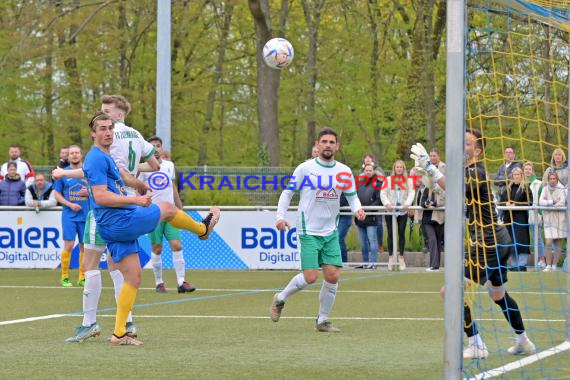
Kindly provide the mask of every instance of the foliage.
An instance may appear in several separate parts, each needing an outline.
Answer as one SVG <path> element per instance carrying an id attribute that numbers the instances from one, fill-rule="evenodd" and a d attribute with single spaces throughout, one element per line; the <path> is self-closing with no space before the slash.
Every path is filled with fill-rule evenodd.
<path id="1" fill-rule="evenodd" d="M 10 144 L 16 142 L 22 145 L 24 157 L 39 165 L 54 163 L 59 145 L 78 143 L 88 149 L 90 141 L 85 124 L 91 112 L 98 107 L 98 98 L 105 93 L 121 93 L 128 97 L 134 109 L 127 121 L 147 136 L 154 133 L 155 118 L 156 38 L 156 0 L 90 2 L 77 0 L 45 1 L 16 0 L 0 4 L 0 66 L 3 84 L 0 90 L 0 152 L 5 152 Z M 349 2 L 330 0 L 322 3 L 319 26 L 314 116 L 307 114 L 309 43 L 305 16 L 300 1 L 290 1 L 283 34 L 294 44 L 296 56 L 293 65 L 281 73 L 279 104 L 280 165 L 293 166 L 307 157 L 306 146 L 311 138 L 306 129 L 310 118 L 315 117 L 317 127 L 327 125 L 337 129 L 342 136 L 343 150 L 339 158 L 354 166 L 365 152 L 371 151 L 386 159 L 389 166 L 397 157 L 395 142 L 402 122 L 404 102 L 402 97 L 411 68 L 412 47 L 407 33 L 414 28 L 415 7 L 425 7 L 421 1 L 405 2 L 399 12 L 395 2 L 384 0 L 370 1 L 373 13 L 369 13 L 368 2 Z M 261 148 L 256 99 L 257 64 L 254 21 L 245 1 L 172 1 L 172 100 L 173 158 L 181 165 L 197 164 L 202 151 L 202 165 L 266 165 L 268 152 Z M 280 8 L 276 1 L 269 1 L 274 32 L 277 28 Z M 444 62 L 440 57 L 435 64 L 438 87 L 443 82 Z M 375 39 L 381 42 L 381 51 L 371 67 L 371 51 Z M 374 18 L 378 29 L 370 30 L 370 17 Z M 372 74 L 377 78 L 377 88 L 370 87 Z M 442 102 L 439 98 L 438 116 L 443 117 Z M 404 22 L 399 13 L 407 13 L 410 18 Z M 437 132 L 440 138 L 443 131 L 440 123 Z"/>
<path id="2" fill-rule="evenodd" d="M 408 160 L 407 151 L 410 142 L 420 141 L 443 149 L 445 111 L 445 0 L 412 0 L 408 1 L 268 0 L 273 35 L 279 33 L 291 41 L 296 51 L 293 65 L 281 72 L 279 84 L 279 165 L 295 166 L 307 157 L 307 148 L 313 138 L 312 125 L 333 127 L 340 133 L 342 146 L 338 159 L 355 168 L 365 152 L 373 152 L 381 166 L 387 169 L 399 157 Z M 155 132 L 156 62 L 156 0 L 112 0 L 101 2 L 82 0 L 48 1 L 14 0 L 0 3 L 0 139 L 0 155 L 13 143 L 22 144 L 23 156 L 35 164 L 48 165 L 55 162 L 59 145 L 78 143 L 87 149 L 91 142 L 85 125 L 103 93 L 121 93 L 128 97 L 134 108 L 127 122 L 148 136 Z M 272 161 L 273 152 L 265 150 L 267 135 L 259 124 L 257 95 L 258 69 L 255 23 L 246 1 L 174 0 L 172 4 L 172 155 L 179 165 L 263 166 Z M 540 161 L 547 162 L 551 147 L 564 140 L 565 135 L 548 130 L 543 137 L 545 149 L 530 146 L 527 156 L 540 155 Z M 490 31 L 499 30 L 506 23 L 500 12 L 489 17 L 475 16 L 471 22 Z M 553 59 L 567 56 L 567 36 L 549 30 Z M 520 135 L 532 140 L 539 132 L 535 125 L 524 123 Z M 500 162 L 502 144 L 491 144 L 487 154 Z M 551 94 L 559 94 L 559 104 L 567 104 L 567 93 L 553 84 Z M 537 37 L 541 33 L 539 25 L 526 26 L 522 23 L 516 27 L 523 32 L 529 27 Z M 551 72 L 565 75 L 566 67 L 553 67 Z M 310 34 L 316 31 L 316 49 L 311 47 Z M 504 136 L 520 126 L 505 125 Z M 536 44 L 525 54 L 534 55 L 541 45 Z M 315 69 L 309 66 L 309 58 L 317 56 Z M 563 125 L 568 116 L 563 112 L 557 115 Z M 547 78 L 548 72 L 536 73 Z"/>
<path id="3" fill-rule="evenodd" d="M 207 190 L 192 190 L 188 189 L 184 191 L 184 204 L 189 205 L 208 205 L 231 206 L 246 206 L 251 204 L 245 196 L 238 191 L 224 190 L 215 191 Z"/>

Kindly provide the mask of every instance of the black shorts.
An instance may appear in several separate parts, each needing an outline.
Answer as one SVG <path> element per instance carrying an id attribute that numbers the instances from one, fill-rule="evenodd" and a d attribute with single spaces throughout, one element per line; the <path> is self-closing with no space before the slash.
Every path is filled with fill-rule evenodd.
<path id="1" fill-rule="evenodd" d="M 486 281 L 490 281 L 492 285 L 497 287 L 502 285 L 507 282 L 507 261 L 513 250 L 512 240 L 506 228 L 502 226 L 496 226 L 494 237 L 491 231 L 487 232 L 485 248 L 479 243 L 469 246 L 466 254 L 465 271 L 465 277 L 481 285 L 485 285 Z M 493 244 L 488 243 L 493 242 Z"/>

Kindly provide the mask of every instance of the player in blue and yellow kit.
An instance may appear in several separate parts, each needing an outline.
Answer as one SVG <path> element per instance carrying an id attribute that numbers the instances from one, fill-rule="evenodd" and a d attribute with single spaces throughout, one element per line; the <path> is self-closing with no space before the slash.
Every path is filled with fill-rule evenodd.
<path id="1" fill-rule="evenodd" d="M 83 286 L 85 282 L 85 276 L 83 268 L 83 263 L 84 249 L 83 238 L 86 216 L 89 209 L 87 182 L 83 179 L 64 177 L 55 182 L 54 186 L 55 196 L 56 200 L 63 206 L 62 215 L 62 227 L 64 244 L 61 256 L 62 260 L 61 267 L 62 273 L 60 281 L 61 285 L 69 288 L 72 284 L 69 279 L 69 268 L 73 246 L 75 242 L 76 236 L 79 242 L 80 251 L 79 262 L 79 277 L 77 285 Z M 81 168 L 82 164 L 82 155 L 81 148 L 75 145 L 69 147 L 69 165 L 64 170 L 71 170 Z"/>
<path id="2" fill-rule="evenodd" d="M 207 217 L 201 222 L 196 222 L 183 211 L 166 202 L 152 203 L 150 194 L 126 197 L 125 186 L 118 169 L 110 154 L 109 149 L 113 141 L 114 124 L 110 117 L 99 111 L 92 119 L 89 125 L 94 144 L 86 157 L 83 169 L 90 188 L 93 201 L 92 206 L 101 237 L 105 240 L 113 261 L 124 276 L 124 282 L 117 301 L 117 309 L 114 332 L 111 341 L 111 345 L 142 345 L 142 341 L 127 335 L 125 326 L 128 315 L 133 307 L 141 280 L 141 267 L 138 254 L 140 250 L 137 238 L 154 230 L 161 221 L 166 221 L 175 227 L 184 229 L 195 233 L 203 240 L 207 239 L 219 219 L 220 211 L 218 207 L 212 207 Z"/>

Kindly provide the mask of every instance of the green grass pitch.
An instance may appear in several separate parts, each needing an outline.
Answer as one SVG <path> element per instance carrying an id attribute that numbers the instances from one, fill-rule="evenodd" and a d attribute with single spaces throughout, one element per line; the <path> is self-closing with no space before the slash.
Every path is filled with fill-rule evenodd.
<path id="1" fill-rule="evenodd" d="M 311 286 L 288 300 L 280 322 L 274 323 L 267 318 L 274 291 L 284 286 L 296 272 L 278 271 L 192 271 L 186 275 L 199 290 L 190 294 L 176 294 L 174 272 L 164 271 L 169 294 L 155 293 L 152 273 L 144 270 L 142 288 L 138 294 L 134 313 L 144 347 L 111 347 L 107 341 L 112 332 L 114 323 L 114 300 L 111 280 L 106 271 L 102 271 L 104 289 L 101 297 L 99 322 L 103 335 L 77 345 L 64 342 L 81 320 L 80 316 L 65 315 L 81 311 L 81 289 L 58 287 L 59 272 L 52 270 L 0 270 L 0 379 L 104 378 L 143 379 L 181 378 L 195 379 L 441 379 L 443 371 L 443 304 L 438 292 L 443 280 L 443 273 L 406 272 L 401 273 L 344 271 L 331 319 L 342 331 L 338 335 L 314 332 L 314 322 L 318 309 L 318 286 Z M 519 273 L 510 275 L 509 288 L 523 309 L 523 317 L 532 318 L 527 324 L 528 333 L 541 351 L 563 341 L 564 323 L 556 322 L 563 318 L 561 302 L 567 297 L 554 290 L 551 294 L 516 293 L 522 283 L 527 289 L 539 285 L 553 290 L 565 283 L 564 274 Z M 515 361 L 504 352 L 512 343 L 512 335 L 498 308 L 487 301 L 485 292 L 482 288 L 476 297 L 483 336 L 491 352 L 490 358 L 480 362 L 465 363 L 468 373 L 476 373 Z M 570 355 L 568 351 L 507 374 L 504 378 L 570 378 Z M 8 324 L 4 322 L 51 315 L 49 319 L 36 319 Z M 541 306 L 547 300 L 553 310 L 545 312 Z"/>

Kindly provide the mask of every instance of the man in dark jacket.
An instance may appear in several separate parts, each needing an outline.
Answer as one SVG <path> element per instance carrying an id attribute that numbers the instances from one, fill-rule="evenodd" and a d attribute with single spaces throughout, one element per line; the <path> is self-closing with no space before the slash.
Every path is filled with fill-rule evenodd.
<path id="1" fill-rule="evenodd" d="M 8 162 L 7 167 L 7 173 L 3 181 L 0 182 L 0 206 L 23 206 L 26 188 L 17 171 L 17 162 Z"/>
<path id="2" fill-rule="evenodd" d="M 358 268 L 372 269 L 376 268 L 378 248 L 377 232 L 378 224 L 376 215 L 368 215 L 363 221 L 356 220 L 356 225 L 358 229 L 362 253 L 363 265 Z M 359 200 L 363 206 L 380 206 L 380 197 L 379 190 L 381 185 L 375 182 L 375 173 L 373 164 L 366 164 L 363 173 L 369 180 L 364 184 L 360 184 L 357 191 Z"/>
<path id="3" fill-rule="evenodd" d="M 60 157 L 60 159 L 57 165 L 58 168 L 62 168 L 63 169 L 70 165 L 68 158 L 69 156 L 69 147 L 65 146 L 64 146 L 60 148 L 59 159 Z"/>

